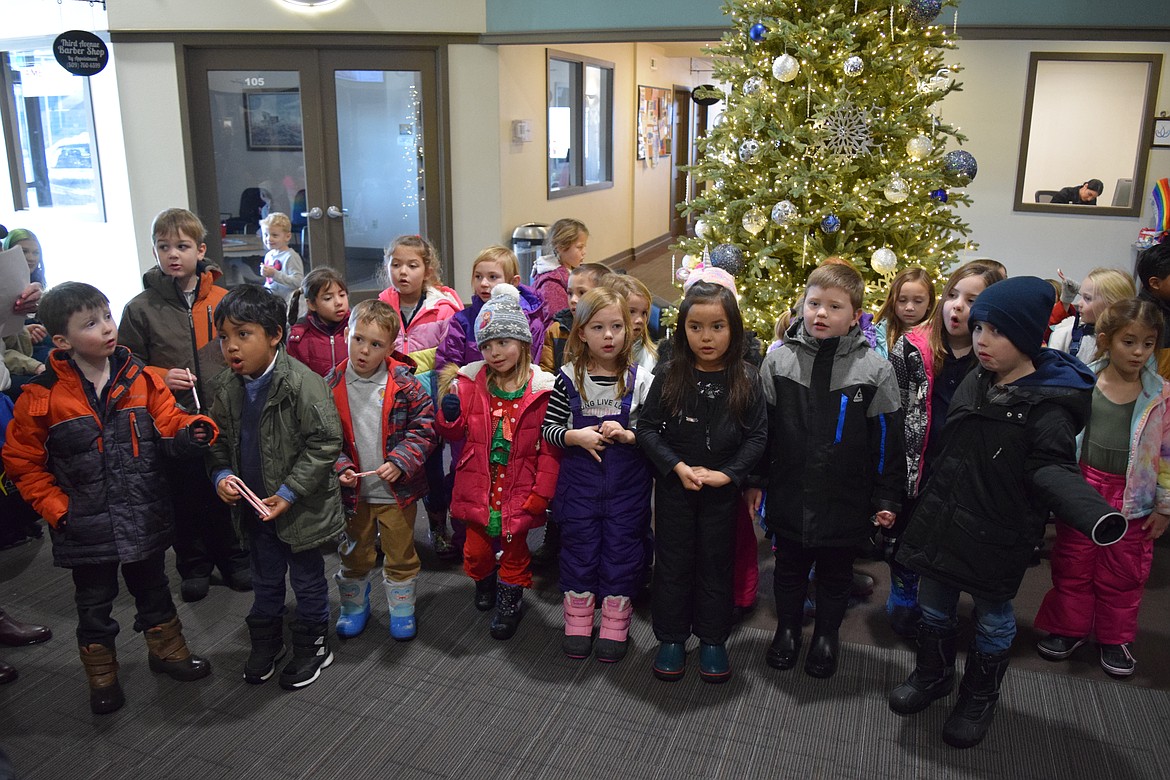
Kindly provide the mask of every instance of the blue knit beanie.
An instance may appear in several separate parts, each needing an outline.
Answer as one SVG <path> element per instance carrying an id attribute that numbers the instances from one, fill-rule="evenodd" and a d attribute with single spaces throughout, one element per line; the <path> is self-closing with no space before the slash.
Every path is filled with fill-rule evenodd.
<path id="1" fill-rule="evenodd" d="M 993 284 L 985 289 L 972 304 L 968 324 L 973 331 L 976 322 L 983 322 L 993 326 L 1006 337 L 1023 353 L 1029 357 L 1035 357 L 1040 351 L 1055 300 L 1055 291 L 1051 283 L 1036 277 L 1025 276 L 1010 278 Z"/>

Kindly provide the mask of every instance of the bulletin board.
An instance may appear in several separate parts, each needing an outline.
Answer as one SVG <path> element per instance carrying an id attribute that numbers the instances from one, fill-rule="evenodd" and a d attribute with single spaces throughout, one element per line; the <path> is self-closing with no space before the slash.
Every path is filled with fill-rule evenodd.
<path id="1" fill-rule="evenodd" d="M 637 160 L 649 159 L 652 165 L 656 164 L 656 158 L 671 155 L 671 143 L 673 102 L 671 89 L 638 86 Z"/>

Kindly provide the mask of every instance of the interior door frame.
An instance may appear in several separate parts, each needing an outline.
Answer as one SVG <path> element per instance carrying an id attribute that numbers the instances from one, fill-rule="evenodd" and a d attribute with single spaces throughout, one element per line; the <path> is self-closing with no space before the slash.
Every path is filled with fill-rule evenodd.
<path id="1" fill-rule="evenodd" d="M 335 84 L 329 68 L 336 66 L 358 70 L 418 70 L 421 78 L 425 202 L 420 204 L 428 237 L 440 247 L 447 279 L 454 261 L 448 249 L 453 241 L 450 171 L 447 44 L 431 42 L 391 46 L 373 46 L 364 36 L 352 40 L 298 38 L 295 45 L 277 40 L 261 48 L 255 45 L 255 36 L 240 36 L 249 40 L 249 46 L 226 45 L 222 36 L 214 42 L 189 42 L 179 47 L 183 109 L 187 128 L 188 170 L 194 212 L 209 226 L 218 225 L 220 212 L 235 211 L 236 204 L 219 204 L 214 165 L 199 161 L 215 160 L 206 73 L 215 70 L 294 70 L 300 73 L 306 189 L 310 190 L 308 207 L 335 205 L 342 208 L 336 115 L 334 109 Z M 329 217 L 323 217 L 310 228 L 310 254 L 315 264 L 324 263 L 344 273 L 344 230 L 328 230 Z M 207 239 L 209 257 L 222 257 L 222 244 L 218 230 L 210 230 Z"/>

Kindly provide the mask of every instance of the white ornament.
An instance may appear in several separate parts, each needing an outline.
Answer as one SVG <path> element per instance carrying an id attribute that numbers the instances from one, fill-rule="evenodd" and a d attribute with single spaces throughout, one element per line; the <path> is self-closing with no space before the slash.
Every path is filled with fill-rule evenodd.
<path id="1" fill-rule="evenodd" d="M 746 95 L 753 95 L 759 92 L 763 87 L 763 80 L 759 77 L 755 77 L 753 76 L 745 81 L 743 87 L 743 93 Z"/>
<path id="2" fill-rule="evenodd" d="M 895 204 L 903 202 L 909 197 L 909 187 L 906 181 L 901 178 L 898 174 L 895 174 L 884 190 L 884 194 L 887 200 Z"/>
<path id="3" fill-rule="evenodd" d="M 761 209 L 757 207 L 753 207 L 746 212 L 742 219 L 742 227 L 754 237 L 760 233 L 768 223 L 768 215 Z"/>
<path id="4" fill-rule="evenodd" d="M 906 143 L 906 147 L 907 155 L 913 160 L 918 161 L 926 158 L 930 153 L 933 147 L 932 142 L 929 137 L 923 134 L 919 134 Z"/>
<path id="5" fill-rule="evenodd" d="M 772 72 L 774 77 L 782 82 L 791 82 L 797 77 L 800 68 L 799 61 L 794 57 L 786 53 L 774 59 L 772 65 Z"/>
<path id="6" fill-rule="evenodd" d="M 750 162 L 754 160 L 759 152 L 760 146 L 756 140 L 752 139 L 748 139 L 741 144 L 738 152 L 739 158 L 741 162 Z"/>
<path id="7" fill-rule="evenodd" d="M 775 204 L 771 212 L 771 218 L 774 223 L 781 226 L 788 225 L 798 217 L 798 211 L 795 205 L 789 200 L 783 200 Z"/>
<path id="8" fill-rule="evenodd" d="M 700 259 L 690 254 L 685 254 L 682 259 L 681 264 L 682 267 L 688 270 L 692 270 L 699 264 Z"/>
<path id="9" fill-rule="evenodd" d="M 846 75 L 853 77 L 860 75 L 863 71 L 865 66 L 863 59 L 859 56 L 854 55 L 846 59 L 843 66 L 844 71 Z"/>
<path id="10" fill-rule="evenodd" d="M 695 223 L 694 230 L 696 237 L 702 239 L 706 239 L 709 234 L 709 223 L 703 218 L 698 218 Z"/>
<path id="11" fill-rule="evenodd" d="M 897 269 L 897 256 L 893 251 L 884 247 L 874 251 L 871 257 L 871 265 L 875 271 L 884 275 L 888 275 L 894 273 Z"/>

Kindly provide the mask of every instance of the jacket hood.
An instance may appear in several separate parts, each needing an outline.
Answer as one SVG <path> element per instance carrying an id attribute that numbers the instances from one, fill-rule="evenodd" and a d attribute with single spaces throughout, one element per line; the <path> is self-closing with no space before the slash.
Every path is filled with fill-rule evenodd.
<path id="1" fill-rule="evenodd" d="M 558 257 L 555 254 L 551 255 L 540 255 L 535 262 L 533 268 L 533 274 L 539 274 L 548 272 L 556 269 L 560 264 Z"/>
<path id="2" fill-rule="evenodd" d="M 1018 387 L 1066 388 L 1078 390 L 1091 389 L 1095 384 L 1096 376 L 1092 370 L 1078 359 L 1066 353 L 1043 347 L 1040 352 L 1033 360 L 1035 372 L 1012 384 Z"/>
<path id="3" fill-rule="evenodd" d="M 144 289 L 153 289 L 166 299 L 179 301 L 180 295 L 171 276 L 166 275 L 157 265 L 144 272 L 142 279 Z M 206 288 L 214 284 L 222 275 L 222 271 L 214 264 L 201 260 L 197 265 L 196 269 L 199 280 L 200 298 L 204 297 Z"/>
<path id="4" fill-rule="evenodd" d="M 552 391 L 555 381 L 554 375 L 541 369 L 537 364 L 533 363 L 530 387 L 532 392 Z M 456 376 L 463 377 L 473 380 L 477 380 L 486 364 L 483 360 L 470 363 L 458 369 Z"/>
<path id="5" fill-rule="evenodd" d="M 816 354 L 826 345 L 832 344 L 837 356 L 843 356 L 860 349 L 870 348 L 870 344 L 858 325 L 854 324 L 844 336 L 827 339 L 818 339 L 811 335 L 804 326 L 803 318 L 799 318 L 793 322 L 786 333 L 785 344 L 792 344 L 794 348 L 800 347 Z"/>

